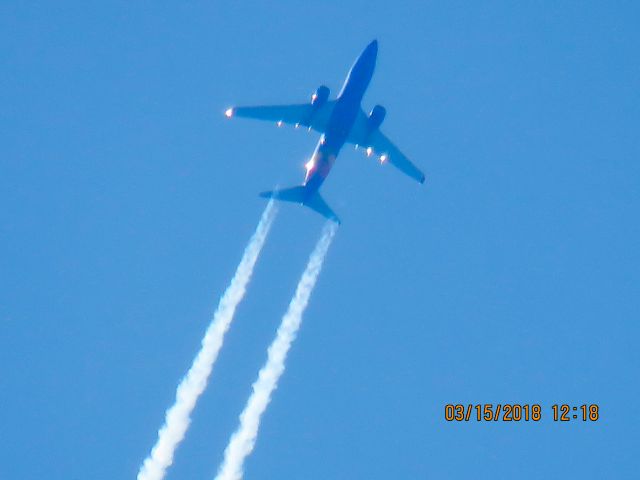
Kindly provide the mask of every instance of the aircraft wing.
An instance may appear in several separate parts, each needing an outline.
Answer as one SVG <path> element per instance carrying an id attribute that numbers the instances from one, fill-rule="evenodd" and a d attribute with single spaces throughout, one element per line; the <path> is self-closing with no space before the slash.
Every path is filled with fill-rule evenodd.
<path id="1" fill-rule="evenodd" d="M 256 119 L 261 120 L 272 121 L 278 125 L 287 124 L 297 126 L 304 126 L 315 130 L 324 133 L 336 101 L 328 101 L 318 107 L 315 106 L 310 103 L 304 104 L 261 106 L 233 107 L 227 110 L 224 114 L 228 117 L 239 117 Z"/>
<path id="2" fill-rule="evenodd" d="M 361 110 L 349 136 L 347 141 L 351 143 L 367 149 L 367 154 L 371 155 L 375 153 L 382 163 L 388 162 L 410 177 L 423 184 L 425 180 L 425 174 L 417 167 L 378 129 L 370 132 L 367 126 L 368 118 L 365 112 Z"/>

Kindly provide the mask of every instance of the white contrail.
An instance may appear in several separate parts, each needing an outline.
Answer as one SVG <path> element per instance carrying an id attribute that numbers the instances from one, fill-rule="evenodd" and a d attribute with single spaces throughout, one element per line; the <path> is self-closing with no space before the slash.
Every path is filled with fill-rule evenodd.
<path id="1" fill-rule="evenodd" d="M 254 267 L 272 224 L 276 211 L 271 200 L 264 211 L 257 227 L 246 248 L 234 276 L 219 303 L 216 311 L 202 341 L 202 346 L 185 377 L 181 381 L 176 392 L 176 401 L 166 412 L 165 422 L 158 434 L 158 439 L 150 454 L 144 461 L 137 476 L 137 480 L 159 480 L 164 478 L 167 468 L 172 464 L 175 450 L 184 437 L 191 420 L 190 417 L 197 400 L 204 390 L 227 331 L 233 318 L 236 308 L 242 299 L 252 275 Z"/>
<path id="2" fill-rule="evenodd" d="M 321 269 L 325 256 L 337 229 L 336 223 L 330 222 L 325 226 L 322 235 L 310 257 L 308 264 L 299 282 L 294 296 L 278 329 L 276 337 L 269 348 L 267 361 L 260 371 L 257 379 L 253 385 L 253 391 L 240 417 L 240 424 L 237 430 L 232 436 L 224 454 L 224 458 L 217 475 L 216 480 L 238 480 L 242 478 L 244 460 L 250 454 L 254 447 L 259 427 L 261 416 L 265 410 L 284 370 L 286 356 L 299 328 L 303 314 Z"/>

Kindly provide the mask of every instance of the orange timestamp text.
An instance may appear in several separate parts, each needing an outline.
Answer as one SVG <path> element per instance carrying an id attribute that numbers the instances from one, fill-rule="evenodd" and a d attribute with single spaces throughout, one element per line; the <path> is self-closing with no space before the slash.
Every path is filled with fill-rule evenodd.
<path id="1" fill-rule="evenodd" d="M 543 407 L 539 404 L 500 404 L 488 403 L 484 404 L 445 404 L 444 417 L 447 422 L 467 422 L 472 421 L 483 422 L 513 422 L 528 421 L 537 422 L 543 419 Z M 566 422 L 578 420 L 596 422 L 600 417 L 599 406 L 595 404 L 585 404 L 573 406 L 568 404 L 554 404 L 551 408 L 551 418 L 557 422 Z"/>

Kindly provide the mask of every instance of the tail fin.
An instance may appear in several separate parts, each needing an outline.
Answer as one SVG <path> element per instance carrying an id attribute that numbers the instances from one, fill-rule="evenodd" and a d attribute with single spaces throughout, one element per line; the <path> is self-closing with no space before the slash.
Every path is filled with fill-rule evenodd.
<path id="1" fill-rule="evenodd" d="M 269 191 L 260 193 L 260 196 L 266 198 L 273 198 L 278 200 L 302 204 L 310 208 L 328 219 L 340 224 L 341 222 L 337 215 L 331 209 L 317 191 L 311 192 L 304 186 L 298 186 L 290 188 Z"/>

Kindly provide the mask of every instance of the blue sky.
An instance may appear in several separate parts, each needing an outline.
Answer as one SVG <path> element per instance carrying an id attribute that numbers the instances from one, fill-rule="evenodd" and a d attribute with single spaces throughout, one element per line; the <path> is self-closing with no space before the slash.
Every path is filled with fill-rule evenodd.
<path id="1" fill-rule="evenodd" d="M 369 109 L 379 102 L 389 111 L 382 129 L 428 174 L 423 188 L 346 146 L 322 192 L 343 220 L 289 358 L 287 370 L 265 416 L 255 452 L 247 462 L 246 478 L 637 478 L 639 337 L 640 69 L 638 62 L 640 8 L 633 2 L 455 2 L 335 2 L 310 6 L 304 2 L 6 2 L 0 5 L 0 369 L 0 478 L 96 479 L 133 478 L 156 438 L 156 431 L 265 204 L 256 194 L 275 185 L 297 185 L 318 135 L 249 121 L 226 121 L 221 112 L 232 104 L 304 102 L 321 83 L 337 92 L 353 60 L 373 37 L 380 41 L 377 70 L 362 106 Z M 212 479 L 265 353 L 322 226 L 322 219 L 308 210 L 284 204 L 279 215 L 184 443 L 167 478 Z M 446 423 L 443 405 L 457 403 L 540 403 L 545 417 L 541 423 Z M 601 421 L 555 424 L 550 417 L 553 403 L 600 404 Z"/>

